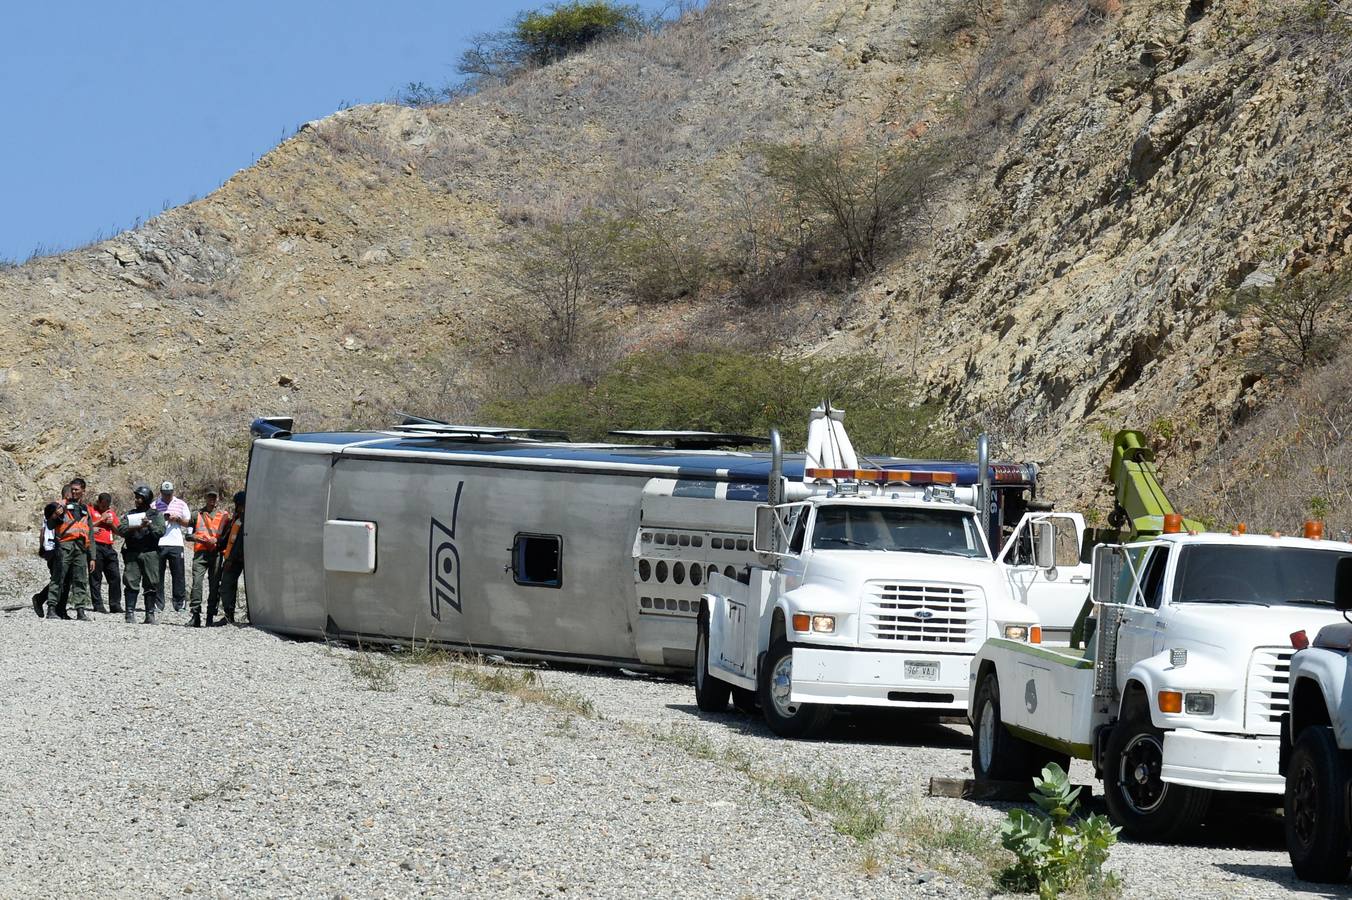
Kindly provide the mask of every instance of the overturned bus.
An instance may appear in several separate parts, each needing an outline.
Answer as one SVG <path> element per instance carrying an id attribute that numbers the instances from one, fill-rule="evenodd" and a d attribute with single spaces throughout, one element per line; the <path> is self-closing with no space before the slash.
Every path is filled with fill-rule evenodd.
<path id="1" fill-rule="evenodd" d="M 649 444 L 574 444 L 558 433 L 452 425 L 413 417 L 385 431 L 296 434 L 289 419 L 256 419 L 247 480 L 246 567 L 250 622 L 281 635 L 379 643 L 408 642 L 515 657 L 664 670 L 692 668 L 700 598 L 711 573 L 737 578 L 757 557 L 752 545 L 757 506 L 803 489 L 806 455 L 740 449 L 767 439 L 705 432 L 617 432 Z M 1016 523 L 1036 498 L 1036 465 L 879 459 L 869 465 L 909 473 L 943 472 L 945 482 L 974 500 L 986 497 L 988 544 L 998 549 L 1007 523 Z M 813 413 L 839 421 L 839 410 Z"/>

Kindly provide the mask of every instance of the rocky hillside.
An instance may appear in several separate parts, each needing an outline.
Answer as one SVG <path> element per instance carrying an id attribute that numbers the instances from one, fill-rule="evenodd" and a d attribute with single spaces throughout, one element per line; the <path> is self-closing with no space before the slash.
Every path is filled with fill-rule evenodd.
<path id="1" fill-rule="evenodd" d="M 305 426 L 378 419 L 399 403 L 469 412 L 485 370 L 523 347 L 510 252 L 515 239 L 559 211 L 593 205 L 633 209 L 710 258 L 724 258 L 757 195 L 757 149 L 768 143 L 882 136 L 952 147 L 959 162 L 938 185 L 942 201 L 876 271 L 848 282 L 808 285 L 772 308 L 746 303 L 719 272 L 676 299 L 644 302 L 621 288 L 608 293 L 602 314 L 616 328 L 617 351 L 700 340 L 823 353 L 869 346 L 913 374 L 959 423 L 991 426 L 1014 452 L 1045 460 L 1054 494 L 1089 503 L 1107 450 L 1100 432 L 1124 424 L 1157 424 L 1177 473 L 1214 453 L 1236 426 L 1285 390 L 1243 363 L 1261 328 L 1223 304 L 1243 284 L 1338 261 L 1352 249 L 1352 106 L 1339 74 L 1347 43 L 1308 3 L 1076 0 L 981 5 L 914 0 L 716 0 L 707 11 L 639 41 L 601 47 L 451 104 L 426 109 L 362 106 L 310 124 L 213 194 L 109 241 L 0 272 L 0 412 L 0 517 L 18 521 L 72 472 L 118 487 L 171 474 L 191 482 L 236 473 L 251 415 L 290 412 Z"/>

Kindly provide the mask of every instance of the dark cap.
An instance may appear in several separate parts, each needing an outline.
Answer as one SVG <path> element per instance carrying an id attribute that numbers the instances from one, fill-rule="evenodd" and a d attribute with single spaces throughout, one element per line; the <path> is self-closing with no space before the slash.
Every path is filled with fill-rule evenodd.
<path id="1" fill-rule="evenodd" d="M 219 491 L 213 487 L 208 487 L 204 492 L 204 496 L 215 496 L 219 497 Z"/>
<path id="2" fill-rule="evenodd" d="M 233 502 L 237 505 L 241 505 L 245 504 L 246 492 L 244 491 L 239 491 L 233 495 Z"/>

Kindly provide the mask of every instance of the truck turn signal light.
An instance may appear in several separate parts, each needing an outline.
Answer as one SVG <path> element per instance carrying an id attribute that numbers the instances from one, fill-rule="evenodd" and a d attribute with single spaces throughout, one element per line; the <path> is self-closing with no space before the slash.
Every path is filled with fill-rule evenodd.
<path id="1" fill-rule="evenodd" d="M 1159 708 L 1162 713 L 1178 713 L 1182 712 L 1183 706 L 1183 696 L 1181 692 L 1173 691 L 1160 691 L 1158 694 L 1158 700 Z"/>

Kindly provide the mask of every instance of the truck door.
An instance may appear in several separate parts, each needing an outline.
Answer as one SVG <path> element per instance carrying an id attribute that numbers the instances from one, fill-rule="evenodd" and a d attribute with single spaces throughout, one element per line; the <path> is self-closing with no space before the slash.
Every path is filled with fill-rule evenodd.
<path id="1" fill-rule="evenodd" d="M 1170 547 L 1163 543 L 1147 548 L 1137 570 L 1139 574 L 1127 606 L 1123 611 L 1117 639 L 1116 664 L 1119 691 L 1123 686 L 1125 678 L 1134 663 L 1155 654 L 1159 627 L 1158 610 L 1162 601 Z"/>
<path id="2" fill-rule="evenodd" d="M 1076 619 L 1088 595 L 1091 565 L 1081 559 L 1084 518 L 1076 513 L 1029 513 L 1024 516 L 996 559 L 1007 576 L 1014 597 L 1034 610 L 1042 622 L 1044 643 L 1067 644 Z M 1055 566 L 1045 569 L 1038 568 L 1033 561 L 1033 529 L 1038 523 L 1049 523 L 1055 531 Z"/>

